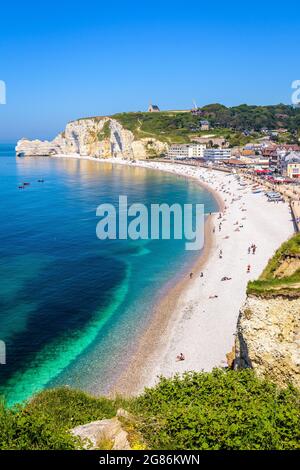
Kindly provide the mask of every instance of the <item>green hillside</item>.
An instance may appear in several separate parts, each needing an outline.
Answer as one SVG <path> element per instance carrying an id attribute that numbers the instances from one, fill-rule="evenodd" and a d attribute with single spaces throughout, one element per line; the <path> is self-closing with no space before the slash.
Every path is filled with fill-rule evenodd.
<path id="1" fill-rule="evenodd" d="M 206 136 L 223 137 L 229 142 L 230 146 L 239 146 L 255 141 L 264 136 L 262 132 L 263 128 L 271 129 L 283 128 L 287 131 L 278 135 L 277 140 L 282 143 L 297 143 L 300 136 L 300 109 L 281 104 L 272 106 L 252 106 L 244 105 L 229 107 L 219 104 L 211 104 L 198 109 L 198 114 L 194 115 L 190 110 L 175 111 L 147 112 L 130 112 L 120 113 L 110 116 L 118 121 L 127 129 L 133 132 L 137 139 L 150 137 L 169 143 L 188 143 L 195 137 Z M 208 131 L 201 131 L 200 120 L 208 120 L 212 128 Z M 104 116 L 81 118 L 99 120 Z M 247 129 L 247 136 L 243 133 Z"/>
<path id="2" fill-rule="evenodd" d="M 269 106 L 251 106 L 244 104 L 233 107 L 227 107 L 220 104 L 211 104 L 201 108 L 201 113 L 204 118 L 210 120 L 212 125 L 232 128 L 236 130 L 251 129 L 258 131 L 260 131 L 264 128 L 272 129 L 285 128 L 292 132 L 300 129 L 300 108 L 296 108 L 287 105 L 281 104 Z"/>
<path id="3" fill-rule="evenodd" d="M 251 136 L 245 136 L 241 131 L 222 127 L 216 127 L 208 131 L 201 131 L 200 124 L 201 117 L 196 116 L 189 112 L 178 112 L 142 113 L 122 113 L 111 116 L 117 120 L 127 129 L 133 132 L 137 139 L 151 137 L 167 143 L 189 143 L 195 137 L 205 137 L 207 136 L 222 137 L 229 141 L 230 145 L 243 145 L 258 138 L 262 135 L 256 132 Z"/>

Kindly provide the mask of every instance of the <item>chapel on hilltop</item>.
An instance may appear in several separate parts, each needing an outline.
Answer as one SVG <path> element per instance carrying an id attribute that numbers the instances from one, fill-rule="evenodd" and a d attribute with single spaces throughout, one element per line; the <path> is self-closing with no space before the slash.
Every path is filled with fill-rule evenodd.
<path id="1" fill-rule="evenodd" d="M 160 112 L 160 110 L 158 106 L 156 105 L 152 105 L 151 102 L 148 108 L 148 112 Z"/>

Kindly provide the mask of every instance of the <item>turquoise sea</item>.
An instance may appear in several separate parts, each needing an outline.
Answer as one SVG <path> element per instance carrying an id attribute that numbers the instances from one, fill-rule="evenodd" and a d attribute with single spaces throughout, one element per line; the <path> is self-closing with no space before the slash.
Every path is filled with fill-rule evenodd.
<path id="1" fill-rule="evenodd" d="M 5 341 L 7 354 L 6 365 L 0 365 L 0 392 L 10 404 L 22 401 L 43 388 L 64 385 L 81 388 L 92 393 L 105 393 L 128 364 L 138 338 L 151 318 L 152 308 L 169 284 L 174 282 L 200 253 L 184 250 L 184 240 L 100 241 L 96 236 L 96 207 L 103 202 L 117 204 L 119 195 L 127 195 L 129 203 L 142 202 L 148 206 L 152 203 L 204 203 L 206 213 L 217 210 L 217 205 L 211 194 L 190 180 L 154 170 L 84 160 L 39 158 L 15 158 L 14 145 L 0 144 L 0 340 Z M 31 183 L 23 189 L 18 188 L 24 182 Z"/>

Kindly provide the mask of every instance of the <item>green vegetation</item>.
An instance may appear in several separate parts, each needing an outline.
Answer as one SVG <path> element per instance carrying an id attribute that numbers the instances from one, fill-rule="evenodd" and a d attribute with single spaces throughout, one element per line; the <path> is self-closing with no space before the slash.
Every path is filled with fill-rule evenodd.
<path id="1" fill-rule="evenodd" d="M 249 142 L 259 138 L 262 134 L 254 133 L 250 136 L 245 136 L 242 132 L 227 128 L 221 127 L 216 127 L 209 131 L 201 131 L 200 124 L 201 117 L 196 116 L 189 112 L 178 112 L 142 113 L 122 113 L 111 116 L 119 121 L 121 125 L 132 132 L 137 139 L 152 137 L 166 143 L 189 143 L 195 137 L 204 137 L 208 136 L 219 137 L 223 137 L 227 140 L 231 146 L 240 145 L 244 145 Z"/>
<path id="2" fill-rule="evenodd" d="M 104 124 L 101 132 L 99 132 L 97 136 L 99 141 L 110 138 L 110 125 L 109 121 L 106 121 Z"/>
<path id="3" fill-rule="evenodd" d="M 300 128 L 300 109 L 287 105 L 281 104 L 270 106 L 249 106 L 245 104 L 238 106 L 228 108 L 220 104 L 211 104 L 201 108 L 201 113 L 204 119 L 209 120 L 212 126 L 229 128 L 237 130 L 243 130 L 247 129 L 256 131 L 260 131 L 264 128 L 272 129 L 283 128 L 291 132 L 295 131 Z"/>
<path id="4" fill-rule="evenodd" d="M 74 449 L 80 447 L 79 441 L 68 433 L 69 429 L 81 424 L 96 420 L 113 417 L 116 413 L 116 403 L 105 398 L 100 398 L 96 399 L 78 390 L 73 390 L 67 387 L 44 391 L 39 394 L 30 402 L 24 405 L 20 405 L 10 409 L 6 408 L 2 402 L 0 408 L 0 449 L 51 449 Z"/>
<path id="5" fill-rule="evenodd" d="M 249 143 L 257 142 L 262 136 L 260 133 L 256 132 L 251 133 L 251 135 L 244 135 L 242 132 L 238 131 L 234 131 L 227 129 L 225 129 L 222 134 L 224 137 L 229 143 L 229 147 L 243 146 Z M 215 129 L 213 132 L 215 133 Z"/>
<path id="6" fill-rule="evenodd" d="M 192 114 L 189 110 L 183 111 L 165 111 L 156 113 L 138 112 L 119 113 L 110 117 L 117 120 L 127 129 L 133 132 L 137 139 L 152 137 L 166 143 L 189 143 L 193 137 L 209 136 L 224 137 L 229 143 L 231 147 L 244 145 L 250 142 L 255 142 L 263 136 L 262 130 L 266 128 L 270 130 L 281 128 L 287 130 L 275 137 L 280 143 L 297 143 L 299 138 L 300 120 L 300 108 L 295 108 L 282 104 L 271 106 L 249 106 L 244 104 L 236 107 L 227 107 L 220 104 L 211 104 L 198 109 L 198 115 Z M 200 120 L 208 120 L 212 128 L 208 131 L 201 131 Z M 109 136 L 108 124 L 98 137 L 100 141 Z M 97 121 L 104 118 L 101 116 L 81 118 Z M 244 130 L 248 131 L 245 136 Z"/>
<path id="7" fill-rule="evenodd" d="M 82 392 L 65 387 L 52 390 L 47 390 L 39 394 L 28 403 L 9 409 L 2 404 L 0 408 L 0 449 L 68 449 L 81 448 L 82 444 L 67 431 L 75 426 L 96 420 L 114 417 L 119 407 L 127 409 L 134 418 L 123 423 L 133 448 L 168 449 L 300 449 L 300 392 L 292 388 L 280 389 L 275 385 L 265 380 L 258 379 L 250 369 L 238 371 L 216 369 L 210 373 L 189 373 L 170 379 L 162 378 L 155 388 L 147 389 L 140 397 L 127 400 L 112 400 L 92 397 Z M 110 448 L 111 442 L 102 442 L 101 447 Z"/>
<path id="8" fill-rule="evenodd" d="M 281 295 L 300 296 L 300 234 L 298 233 L 282 245 L 276 252 L 272 259 L 271 259 L 258 280 L 249 282 L 247 290 L 248 294 L 269 296 L 267 295 Z M 286 264 L 289 269 L 285 269 L 284 263 Z M 294 266 L 294 270 L 290 268 Z"/>
<path id="9" fill-rule="evenodd" d="M 124 127 L 132 132 L 135 136 L 138 139 L 151 137 L 167 143 L 182 143 L 189 142 L 191 130 L 199 122 L 199 118 L 197 119 L 190 113 L 183 113 L 181 112 L 168 114 L 168 113 L 161 112 L 159 113 L 122 113 L 111 116 L 120 122 Z"/>
<path id="10" fill-rule="evenodd" d="M 49 420 L 53 421 L 56 426 L 61 426 L 62 422 L 66 429 L 95 420 L 114 417 L 116 413 L 117 405 L 115 402 L 103 397 L 97 399 L 79 390 L 75 390 L 67 387 L 55 388 L 57 389 L 46 390 L 40 393 L 27 405 L 26 409 L 28 413 L 38 414 L 42 411 L 43 415 Z"/>
<path id="11" fill-rule="evenodd" d="M 299 392 L 291 388 L 280 390 L 273 384 L 257 379 L 253 371 L 248 369 L 237 372 L 216 369 L 210 373 L 187 373 L 180 377 L 169 380 L 163 378 L 155 388 L 149 389 L 134 403 L 135 413 L 141 417 L 139 428 L 150 448 L 157 449 L 266 449 L 300 449 L 300 416 L 299 412 L 300 398 Z"/>
<path id="12" fill-rule="evenodd" d="M 194 137 L 210 135 L 221 136 L 228 140 L 231 147 L 244 145 L 250 142 L 256 141 L 263 136 L 262 131 L 265 128 L 272 130 L 280 128 L 288 131 L 278 136 L 278 142 L 298 143 L 298 133 L 300 126 L 300 109 L 281 104 L 273 106 L 252 106 L 244 105 L 228 108 L 220 104 L 211 104 L 198 109 L 198 116 L 186 111 L 173 111 L 154 113 L 122 113 L 111 116 L 116 119 L 126 128 L 132 131 L 137 138 L 152 137 L 168 143 L 187 143 Z M 200 131 L 200 120 L 208 120 L 213 129 L 209 131 Z M 246 135 L 242 132 L 246 130 L 250 132 Z"/>

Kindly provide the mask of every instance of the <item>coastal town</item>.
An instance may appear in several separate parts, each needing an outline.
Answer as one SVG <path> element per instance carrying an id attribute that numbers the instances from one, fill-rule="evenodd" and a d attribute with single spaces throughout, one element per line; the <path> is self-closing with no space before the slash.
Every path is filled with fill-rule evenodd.
<path id="1" fill-rule="evenodd" d="M 253 184 L 253 193 L 265 193 L 269 202 L 285 200 L 290 203 L 296 229 L 300 231 L 300 143 L 279 143 L 279 136 L 287 133 L 287 129 L 281 128 L 275 129 L 261 128 L 263 136 L 242 146 L 231 147 L 229 141 L 214 132 L 219 130 L 213 128 L 208 120 L 199 119 L 198 129 L 206 133 L 200 137 L 192 137 L 190 143 L 182 143 L 170 144 L 166 153 L 162 156 L 164 160 L 187 165 L 204 167 L 221 171 L 240 174 Z M 148 107 L 148 112 L 160 112 L 157 105 Z M 191 109 L 193 116 L 201 116 L 201 111 L 197 109 Z M 251 136 L 255 131 L 242 130 L 244 135 Z"/>
<path id="2" fill-rule="evenodd" d="M 249 140 L 248 144 L 232 146 L 227 138 L 222 136 L 219 131 L 220 125 L 213 127 L 209 121 L 201 118 L 203 111 L 196 107 L 189 111 L 193 116 L 199 119 L 190 131 L 200 131 L 202 136 L 190 136 L 191 143 L 171 143 L 164 157 L 168 159 L 175 160 L 196 160 L 228 167 L 232 169 L 237 168 L 242 168 L 251 170 L 257 174 L 263 174 L 269 176 L 269 180 L 278 183 L 284 182 L 289 183 L 296 183 L 296 179 L 300 179 L 300 138 L 294 133 L 294 144 L 284 142 L 285 139 L 281 137 L 288 135 L 288 129 L 281 127 L 275 129 L 263 127 L 260 128 L 260 137 L 257 137 L 255 129 L 240 128 L 241 132 Z M 160 113 L 160 108 L 156 105 L 149 105 L 148 112 Z M 286 118 L 286 115 L 277 114 L 279 119 Z M 253 141 L 250 140 L 253 135 Z"/>
<path id="3" fill-rule="evenodd" d="M 290 143 L 279 143 L 279 136 L 287 133 L 287 129 L 282 128 L 274 129 L 261 128 L 261 133 L 263 136 L 250 142 L 243 146 L 231 146 L 229 141 L 218 132 L 218 128 L 214 129 L 207 120 L 199 119 L 198 127 L 194 130 L 206 131 L 202 136 L 191 137 L 191 143 L 173 144 L 170 145 L 166 154 L 165 158 L 173 160 L 195 160 L 202 159 L 203 162 L 220 165 L 231 168 L 245 168 L 251 170 L 257 174 L 264 174 L 270 176 L 270 180 L 279 183 L 283 181 L 293 183 L 296 179 L 300 179 L 300 143 L 288 144 Z M 256 131 L 243 129 L 242 133 L 246 136 L 250 137 Z M 150 106 L 147 112 L 159 112 L 159 107 Z M 192 109 L 191 114 L 197 117 L 197 110 Z"/>
<path id="4" fill-rule="evenodd" d="M 145 112 L 133 112 L 119 113 L 111 116 L 83 118 L 68 123 L 64 131 L 51 141 L 46 141 L 21 139 L 16 146 L 16 155 L 20 157 L 27 156 L 76 156 L 105 160 L 148 161 L 170 162 L 195 167 L 203 167 L 241 175 L 253 185 L 252 189 L 254 193 L 264 193 L 269 202 L 287 201 L 290 206 L 296 231 L 300 231 L 300 108 L 281 104 L 273 106 L 250 106 L 244 105 L 228 108 L 220 104 L 214 104 L 183 110 L 161 110 L 157 104 L 150 103 Z"/>
<path id="5" fill-rule="evenodd" d="M 188 165 L 204 167 L 231 173 L 241 174 L 248 180 L 254 184 L 253 189 L 254 193 L 264 192 L 270 202 L 286 200 L 290 203 L 296 228 L 300 230 L 300 145 L 279 144 L 268 142 L 264 142 L 260 144 L 248 144 L 244 147 L 231 149 L 227 148 L 207 148 L 205 143 L 193 143 L 189 144 L 181 144 L 171 145 L 168 153 L 164 159 Z"/>

